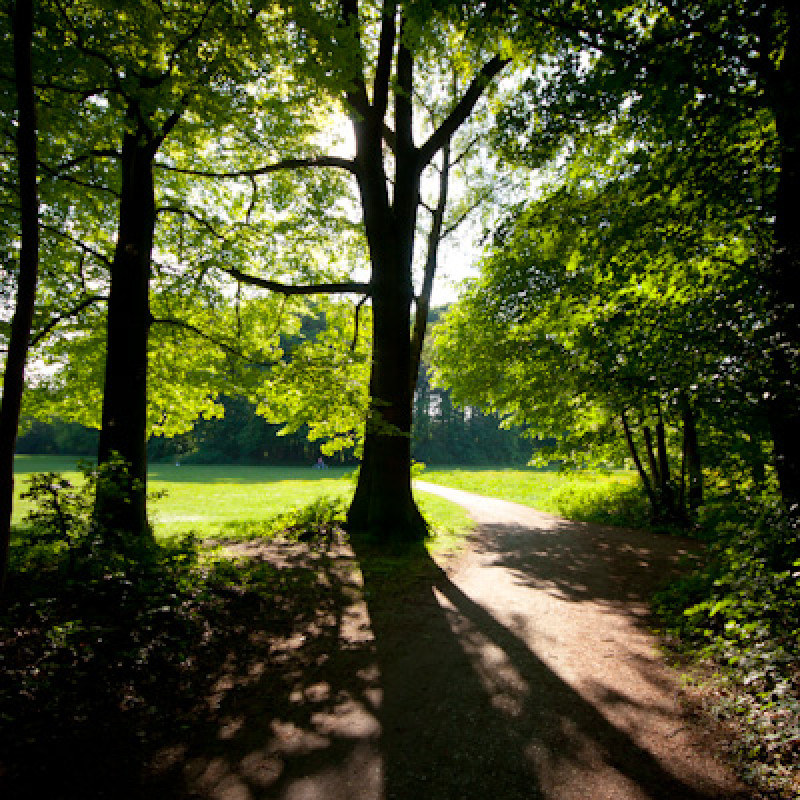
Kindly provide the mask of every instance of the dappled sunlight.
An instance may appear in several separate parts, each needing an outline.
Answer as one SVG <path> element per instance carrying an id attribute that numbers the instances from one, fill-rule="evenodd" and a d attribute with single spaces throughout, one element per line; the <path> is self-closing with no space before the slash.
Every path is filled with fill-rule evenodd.
<path id="1" fill-rule="evenodd" d="M 315 553 L 298 543 L 234 545 L 236 556 L 264 560 L 315 591 L 313 607 L 306 607 L 287 582 L 286 602 L 299 604 L 290 627 L 276 634 L 249 624 L 252 650 L 231 650 L 222 662 L 206 700 L 205 725 L 166 745 L 152 765 L 151 784 L 175 797 L 239 800 L 355 797 L 366 800 L 444 800 L 609 798 L 706 800 L 737 797 L 732 781 L 705 753 L 696 750 L 676 697 L 678 690 L 643 626 L 645 580 L 623 585 L 623 574 L 670 565 L 679 547 L 649 547 L 626 535 L 551 525 L 539 536 L 516 518 L 510 525 L 483 525 L 470 552 L 445 570 L 420 545 L 397 561 L 355 541 L 355 556 L 344 542 Z M 594 572 L 607 572 L 603 579 L 592 575 L 591 561 L 600 552 Z"/>
<path id="2" fill-rule="evenodd" d="M 353 796 L 382 797 L 383 759 L 378 744 L 382 729 L 376 714 L 383 695 L 366 606 L 361 599 L 360 575 L 348 554 L 315 552 L 299 544 L 283 542 L 266 546 L 253 543 L 234 546 L 230 555 L 266 561 L 296 580 L 286 582 L 286 603 L 297 605 L 292 614 L 294 621 L 284 632 L 269 629 L 270 619 L 248 618 L 247 646 L 232 649 L 217 667 L 217 676 L 205 698 L 204 723 L 163 747 L 154 759 L 148 784 L 175 797 L 204 797 L 231 800 L 265 797 L 329 797 L 332 785 L 344 797 L 349 785 Z M 312 594 L 290 588 L 313 585 Z M 364 795 L 355 787 L 365 782 L 370 787 Z M 313 607 L 301 607 L 311 600 Z"/>

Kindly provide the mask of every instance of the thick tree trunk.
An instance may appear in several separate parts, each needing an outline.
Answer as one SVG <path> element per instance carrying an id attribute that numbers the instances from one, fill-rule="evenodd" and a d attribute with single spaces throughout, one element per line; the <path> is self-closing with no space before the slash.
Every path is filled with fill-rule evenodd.
<path id="1" fill-rule="evenodd" d="M 24 384 L 24 374 L 33 317 L 38 271 L 39 230 L 38 223 L 39 211 L 37 185 L 37 143 L 35 102 L 31 55 L 33 32 L 33 0 L 17 0 L 13 14 L 13 38 L 15 73 L 19 115 L 17 133 L 18 172 L 20 196 L 20 248 L 16 303 L 12 322 L 3 383 L 2 406 L 0 410 L 0 595 L 3 592 L 7 571 L 14 483 L 14 458 Z"/>
<path id="2" fill-rule="evenodd" d="M 771 357 L 772 376 L 768 412 L 774 447 L 774 459 L 783 500 L 793 517 L 800 518 L 800 280 L 800 227 L 797 223 L 797 199 L 800 193 L 800 109 L 796 100 L 800 89 L 800 7 L 794 2 L 786 4 L 788 31 L 780 68 L 770 88 L 780 146 L 780 172 L 774 205 L 774 235 L 770 282 L 773 311 L 773 327 Z"/>
<path id="3" fill-rule="evenodd" d="M 396 164 L 393 199 L 389 201 L 382 155 L 383 141 L 383 110 L 371 111 L 368 117 L 355 123 L 359 187 L 372 269 L 371 286 L 373 317 L 373 346 L 370 383 L 370 407 L 358 484 L 347 518 L 349 531 L 367 534 L 379 540 L 419 540 L 427 534 L 427 525 L 414 500 L 411 488 L 411 439 L 413 386 L 409 378 L 412 367 L 412 346 L 411 342 L 412 262 L 419 190 L 420 168 L 412 134 L 411 88 L 413 83 L 411 54 L 400 44 L 397 55 L 397 80 L 400 88 L 395 97 L 395 154 Z"/>
<path id="4" fill-rule="evenodd" d="M 98 448 L 98 464 L 108 464 L 116 455 L 126 464 L 126 470 L 112 470 L 113 480 L 99 484 L 94 516 L 103 530 L 112 535 L 146 536 L 149 532 L 146 515 L 146 477 L 147 349 L 150 320 L 149 297 L 150 266 L 156 215 L 152 166 L 154 147 L 141 137 L 129 133 L 124 136 L 121 165 L 122 177 L 118 239 L 112 266 L 108 308 L 106 361 L 101 433 Z"/>
<path id="5" fill-rule="evenodd" d="M 373 286 L 373 351 L 370 387 L 371 404 L 357 489 L 347 516 L 349 530 L 383 540 L 418 540 L 426 534 L 427 526 L 413 499 L 411 488 L 411 447 L 412 393 L 408 378 L 408 366 L 410 362 L 410 296 L 398 286 L 391 287 L 392 280 L 381 286 L 382 281 Z"/>
<path id="6" fill-rule="evenodd" d="M 411 235 L 406 228 L 399 228 L 393 214 L 372 222 L 368 227 L 372 267 L 373 340 L 370 385 L 370 411 L 366 428 L 364 449 L 357 488 L 347 516 L 349 531 L 367 534 L 379 540 L 418 540 L 427 534 L 427 526 L 413 498 L 411 487 L 411 439 L 413 388 L 408 378 L 411 361 L 410 310 L 412 294 L 410 252 L 409 243 L 397 241 L 403 235 Z M 370 236 L 371 225 L 384 233 L 380 236 Z"/>

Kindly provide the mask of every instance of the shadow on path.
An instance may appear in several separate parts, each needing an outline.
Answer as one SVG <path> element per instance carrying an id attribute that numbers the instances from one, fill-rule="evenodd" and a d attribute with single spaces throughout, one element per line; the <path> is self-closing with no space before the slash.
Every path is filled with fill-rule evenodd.
<path id="1" fill-rule="evenodd" d="M 384 696 L 379 712 L 383 733 L 381 744 L 386 763 L 386 798 L 454 798 L 625 797 L 697 800 L 730 795 L 702 787 L 702 776 L 682 774 L 653 756 L 563 680 L 534 653 L 522 638 L 465 594 L 421 548 L 416 555 L 418 580 L 404 598 L 395 597 L 390 583 L 371 577 L 369 552 L 358 551 L 367 589 Z M 523 576 L 535 581 L 533 572 Z"/>
<path id="2" fill-rule="evenodd" d="M 393 559 L 361 542 L 354 542 L 355 560 L 345 551 L 315 560 L 320 603 L 311 622 L 304 618 L 279 642 L 270 644 L 270 631 L 252 630 L 249 654 L 233 652 L 219 668 L 216 693 L 208 700 L 204 723 L 160 752 L 145 790 L 148 797 L 315 800 L 485 800 L 491 798 L 706 800 L 748 796 L 731 790 L 731 780 L 706 776 L 708 761 L 703 754 L 677 760 L 672 751 L 656 755 L 643 745 L 636 722 L 649 715 L 680 731 L 683 723 L 675 706 L 665 707 L 658 692 L 638 699 L 598 678 L 590 691 L 576 690 L 531 648 L 524 609 L 493 611 L 464 592 L 421 546 Z M 580 547 L 581 526 L 568 526 L 546 532 L 546 540 L 530 542 L 531 531 L 512 525 L 488 525 L 475 543 L 500 574 L 510 575 L 515 584 L 552 592 L 575 603 L 610 608 L 641 599 L 651 576 L 636 576 L 673 562 L 669 546 L 650 553 L 641 536 L 626 541 L 600 531 L 588 549 L 608 553 L 608 575 L 590 580 L 591 556 Z M 615 653 L 654 686 L 662 680 L 651 659 L 640 653 Z M 618 558 L 632 559 L 621 573 L 615 572 Z M 301 556 L 290 568 L 307 568 Z"/>

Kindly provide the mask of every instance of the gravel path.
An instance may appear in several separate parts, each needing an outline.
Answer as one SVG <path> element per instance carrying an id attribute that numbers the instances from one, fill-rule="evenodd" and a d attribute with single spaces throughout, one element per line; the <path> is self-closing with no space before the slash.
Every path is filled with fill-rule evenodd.
<path id="1" fill-rule="evenodd" d="M 709 753 L 702 735 L 682 711 L 678 678 L 664 666 L 653 637 L 647 631 L 647 595 L 677 569 L 690 544 L 672 538 L 570 522 L 517 505 L 420 482 L 416 486 L 465 506 L 479 524 L 467 550 L 460 557 L 428 565 L 400 589 L 366 555 L 341 548 L 323 577 L 342 599 L 337 610 L 325 612 L 309 630 L 266 643 L 262 660 L 236 666 L 220 682 L 212 732 L 166 749 L 155 763 L 152 797 L 307 800 L 699 800 L 751 797 Z M 290 560 L 298 554 L 261 552 L 255 557 Z"/>

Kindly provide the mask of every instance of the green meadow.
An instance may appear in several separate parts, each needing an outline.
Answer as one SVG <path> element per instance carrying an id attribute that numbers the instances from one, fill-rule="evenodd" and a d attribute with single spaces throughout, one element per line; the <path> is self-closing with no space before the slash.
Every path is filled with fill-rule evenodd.
<path id="1" fill-rule="evenodd" d="M 171 538 L 191 531 L 203 538 L 257 535 L 269 529 L 271 520 L 291 510 L 304 507 L 321 497 L 340 499 L 343 505 L 349 501 L 354 488 L 351 468 L 328 468 L 225 465 L 181 465 L 157 463 L 150 466 L 148 488 L 156 497 L 150 504 L 150 515 L 158 538 Z M 428 468 L 419 476 L 422 480 L 516 502 L 544 511 L 574 519 L 630 525 L 643 523 L 644 507 L 632 472 L 566 472 L 530 469 L 468 468 Z M 469 518 L 460 507 L 422 491 L 416 491 L 417 500 L 443 545 L 470 528 Z M 72 482 L 80 482 L 81 476 L 74 457 L 21 455 L 16 457 L 17 495 L 24 493 L 29 473 L 52 471 L 61 473 Z M 15 504 L 14 523 L 21 524 L 30 508 L 30 501 L 22 499 Z"/>
<path id="2" fill-rule="evenodd" d="M 330 468 L 319 470 L 308 467 L 285 467 L 226 465 L 181 465 L 156 463 L 151 465 L 148 474 L 148 491 L 157 496 L 148 507 L 157 538 L 171 538 L 191 531 L 203 538 L 257 535 L 269 529 L 273 519 L 291 510 L 304 507 L 321 497 L 338 498 L 346 505 L 354 491 L 353 468 Z M 470 519 L 460 507 L 443 499 L 417 491 L 417 500 L 436 534 L 434 540 L 437 545 L 453 545 L 452 538 L 470 528 Z M 19 455 L 15 461 L 17 498 L 27 489 L 27 477 L 34 472 L 58 472 L 75 484 L 83 480 L 74 457 Z M 21 524 L 31 507 L 30 500 L 17 499 L 14 511 L 14 523 Z"/>

